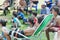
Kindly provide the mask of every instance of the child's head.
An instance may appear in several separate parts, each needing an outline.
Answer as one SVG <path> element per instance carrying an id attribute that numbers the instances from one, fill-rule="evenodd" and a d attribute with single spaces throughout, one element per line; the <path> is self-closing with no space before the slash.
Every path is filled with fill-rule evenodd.
<path id="1" fill-rule="evenodd" d="M 0 20 L 0 26 L 6 26 L 7 21 L 5 20 Z"/>
<path id="2" fill-rule="evenodd" d="M 46 7 L 46 3 L 42 3 L 41 8 L 45 8 Z"/>
<path id="3" fill-rule="evenodd" d="M 59 15 L 59 8 L 56 6 L 52 8 L 52 14 L 55 16 Z"/>
<path id="4" fill-rule="evenodd" d="M 17 17 L 17 12 L 13 11 L 13 16 L 16 17 Z"/>
<path id="5" fill-rule="evenodd" d="M 34 25 L 35 23 L 34 24 L 34 19 L 33 18 L 29 18 L 28 21 L 30 25 Z"/>
<path id="6" fill-rule="evenodd" d="M 33 12 L 33 16 L 36 17 L 37 15 L 37 13 L 35 12 Z"/>
<path id="7" fill-rule="evenodd" d="M 38 17 L 38 23 L 40 24 L 44 18 L 44 15 L 40 17 Z"/>

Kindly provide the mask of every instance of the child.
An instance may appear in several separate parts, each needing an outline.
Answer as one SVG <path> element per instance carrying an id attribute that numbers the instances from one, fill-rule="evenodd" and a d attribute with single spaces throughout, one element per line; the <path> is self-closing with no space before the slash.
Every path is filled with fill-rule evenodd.
<path id="1" fill-rule="evenodd" d="M 20 9 L 18 9 L 18 17 L 17 15 L 18 18 L 23 20 L 23 24 L 27 22 L 27 20 L 24 15 L 22 10 Z"/>
<path id="2" fill-rule="evenodd" d="M 7 1 L 5 1 L 4 6 L 5 7 L 3 11 L 3 12 L 6 17 L 8 11 L 9 14 L 10 12 L 9 8 L 8 10 L 9 4 L 9 2 Z"/>
<path id="3" fill-rule="evenodd" d="M 32 14 L 34 19 L 34 23 L 37 23 L 38 21 L 37 16 L 36 18 L 37 14 L 38 13 L 33 12 L 33 14 Z"/>
<path id="4" fill-rule="evenodd" d="M 13 31 L 14 30 L 17 29 L 17 26 L 15 22 L 13 20 L 12 24 L 13 23 L 11 27 Z"/>
<path id="5" fill-rule="evenodd" d="M 4 20 L 0 20 L 0 26 L 2 27 L 2 31 L 4 38 L 4 40 L 6 40 L 7 37 L 7 40 L 11 40 L 11 39 L 8 33 L 9 33 L 6 27 L 6 21 Z M 5 39 L 5 37 L 6 37 L 6 38 Z"/>
<path id="6" fill-rule="evenodd" d="M 24 38 L 20 35 L 19 34 L 19 33 L 24 34 L 22 35 L 28 36 L 32 35 L 36 29 L 36 26 L 34 26 L 35 22 L 34 24 L 34 19 L 30 18 L 29 19 L 29 24 L 30 26 L 26 29 L 22 31 L 20 29 L 17 34 L 16 32 L 18 31 L 14 32 L 13 34 L 15 35 L 12 35 L 18 38 Z M 9 35 L 10 33 L 10 36 L 13 31 L 10 31 Z"/>
<path id="7" fill-rule="evenodd" d="M 13 15 L 13 21 L 17 26 L 18 27 L 22 26 L 21 25 L 21 24 L 18 18 L 17 19 L 17 14 L 14 10 Z"/>
<path id="8" fill-rule="evenodd" d="M 24 19 L 25 16 L 24 15 L 22 10 L 20 9 L 18 9 L 18 16 L 20 19 Z"/>
<path id="9" fill-rule="evenodd" d="M 54 18 L 56 23 L 54 27 L 50 28 L 53 29 L 58 32 L 58 35 L 57 40 L 60 40 L 59 37 L 60 39 L 60 17 L 59 8 L 58 7 L 54 7 L 52 8 L 52 12 L 54 16 Z"/>
<path id="10" fill-rule="evenodd" d="M 41 14 L 47 15 L 45 14 L 50 14 L 50 10 L 47 6 L 46 8 L 46 3 L 43 3 L 41 6 Z"/>
<path id="11" fill-rule="evenodd" d="M 48 8 L 50 9 L 52 6 L 52 2 L 49 1 L 51 0 L 47 0 L 45 1 L 46 3 Z"/>

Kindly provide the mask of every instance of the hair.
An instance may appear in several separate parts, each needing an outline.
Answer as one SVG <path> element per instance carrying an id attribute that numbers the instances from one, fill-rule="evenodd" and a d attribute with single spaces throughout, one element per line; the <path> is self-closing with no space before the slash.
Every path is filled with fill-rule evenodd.
<path id="1" fill-rule="evenodd" d="M 35 13 L 34 11 L 33 14 L 36 18 L 37 14 L 36 11 Z"/>
<path id="2" fill-rule="evenodd" d="M 22 9 L 18 8 L 18 11 L 23 12 Z"/>
<path id="3" fill-rule="evenodd" d="M 3 20 L 0 20 L 0 24 L 2 24 L 2 26 L 6 26 L 7 21 Z"/>
<path id="4" fill-rule="evenodd" d="M 60 15 L 59 8 L 60 7 L 54 6 L 52 9 L 56 10 L 54 11 L 57 12 L 58 15 Z"/>
<path id="5" fill-rule="evenodd" d="M 33 25 L 35 24 L 34 21 L 34 19 L 33 18 L 29 18 L 28 21 L 29 22 Z"/>
<path id="6" fill-rule="evenodd" d="M 13 16 L 16 17 L 17 17 L 18 13 L 17 15 L 17 12 L 13 11 Z"/>
<path id="7" fill-rule="evenodd" d="M 38 23 L 40 24 L 44 18 L 44 15 L 40 17 L 38 17 Z"/>

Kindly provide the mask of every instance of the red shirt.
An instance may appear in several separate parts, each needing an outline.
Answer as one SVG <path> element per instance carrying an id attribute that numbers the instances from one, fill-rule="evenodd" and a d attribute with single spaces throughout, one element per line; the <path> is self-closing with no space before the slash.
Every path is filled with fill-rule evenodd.
<path id="1" fill-rule="evenodd" d="M 34 21 L 35 25 L 36 24 L 38 20 L 37 19 L 35 16 Z"/>

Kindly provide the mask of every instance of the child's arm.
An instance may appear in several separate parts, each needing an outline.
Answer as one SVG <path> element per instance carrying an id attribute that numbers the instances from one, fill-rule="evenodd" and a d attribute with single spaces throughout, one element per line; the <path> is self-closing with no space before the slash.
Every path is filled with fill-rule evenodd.
<path id="1" fill-rule="evenodd" d="M 8 33 L 8 30 L 4 27 L 3 26 L 2 31 L 4 34 L 4 36 L 8 39 L 6 40 L 11 40 L 11 38 Z"/>
<path id="2" fill-rule="evenodd" d="M 8 32 L 7 28 L 3 27 L 2 30 L 2 32 L 7 33 L 8 33 Z"/>

